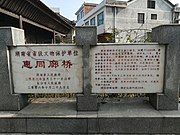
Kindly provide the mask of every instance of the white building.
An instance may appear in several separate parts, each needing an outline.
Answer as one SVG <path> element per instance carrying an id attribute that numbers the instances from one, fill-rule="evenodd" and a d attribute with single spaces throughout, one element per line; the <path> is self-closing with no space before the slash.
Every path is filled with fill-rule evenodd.
<path id="1" fill-rule="evenodd" d="M 111 41 L 115 39 L 116 42 L 138 42 L 142 41 L 144 42 L 147 38 L 147 32 L 151 32 L 152 28 L 157 26 L 159 25 L 166 24 L 179 23 L 179 14 L 180 10 L 176 7 L 178 6 L 172 4 L 169 0 L 130 0 L 126 2 L 125 1 L 113 0 L 103 0 L 100 4 L 84 3 L 81 7 L 76 13 L 78 19 L 77 20 L 77 26 L 90 25 L 95 25 L 97 26 L 97 30 L 98 38 L 100 42 L 106 42 Z M 88 4 L 88 9 L 87 7 Z"/>

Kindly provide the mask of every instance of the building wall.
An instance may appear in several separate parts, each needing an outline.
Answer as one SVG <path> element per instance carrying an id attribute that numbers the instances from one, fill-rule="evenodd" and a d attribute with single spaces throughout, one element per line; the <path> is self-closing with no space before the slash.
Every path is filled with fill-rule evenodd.
<path id="1" fill-rule="evenodd" d="M 23 22 L 23 29 L 25 33 L 25 39 L 26 43 L 52 43 L 53 39 L 53 32 L 50 32 L 45 30 L 38 27 L 36 27 L 30 24 Z M 4 14 L 0 13 L 0 27 L 11 27 L 20 28 L 19 24 L 19 20 L 17 19 Z"/>
<path id="2" fill-rule="evenodd" d="M 27 23 L 23 23 L 23 28 L 25 33 L 25 37 L 26 43 L 32 43 L 39 44 L 37 43 L 43 44 L 41 43 L 46 43 L 50 44 L 48 43 L 53 43 L 54 33 L 52 32 L 47 31 L 43 29 L 41 29 L 32 25 L 30 25 Z"/>
<path id="3" fill-rule="evenodd" d="M 124 29 L 144 29 L 151 30 L 151 28 L 164 24 L 168 24 L 172 23 L 172 11 L 171 13 L 172 8 L 162 0 L 156 0 L 156 7 L 155 9 L 151 9 L 147 8 L 147 0 L 136 0 L 132 2 L 130 2 L 127 7 L 128 8 L 116 8 L 116 12 L 115 16 L 116 16 L 115 22 L 114 23 L 113 7 L 107 7 L 106 10 L 106 23 L 105 28 L 107 32 L 112 32 L 108 30 L 111 28 Z M 138 23 L 138 13 L 145 13 L 145 22 L 144 24 Z M 151 14 L 157 14 L 157 20 L 151 20 Z M 114 26 L 115 25 L 117 26 Z"/>
<path id="4" fill-rule="evenodd" d="M 90 12 L 94 7 L 95 9 L 95 4 L 94 6 L 92 5 L 85 5 L 84 10 L 85 15 Z"/>
<path id="5" fill-rule="evenodd" d="M 170 24 L 172 23 L 173 13 L 172 14 L 173 7 L 167 3 L 163 0 L 153 0 L 156 2 L 155 9 L 153 9 L 147 8 L 147 0 L 134 0 L 130 2 L 128 2 L 127 7 L 115 7 L 106 5 L 106 0 L 104 0 L 87 14 L 80 20 L 77 22 L 77 26 L 81 26 L 85 25 L 85 23 L 94 17 L 96 18 L 97 34 L 109 33 L 113 33 L 115 29 L 116 30 L 117 30 L 121 33 L 114 37 L 115 39 L 119 39 L 115 42 L 125 42 L 130 39 L 127 38 L 136 39 L 134 38 L 138 37 L 137 41 L 139 42 L 142 38 L 147 38 L 144 36 L 147 36 L 147 32 L 151 32 L 151 29 L 157 26 L 164 24 Z M 104 11 L 104 24 L 99 26 L 97 26 L 97 16 L 100 12 Z M 138 13 L 144 13 L 145 15 L 144 23 L 138 23 Z M 152 20 L 151 18 L 151 14 L 157 14 L 157 20 Z"/>
<path id="6" fill-rule="evenodd" d="M 87 21 L 91 22 L 90 21 L 91 19 L 95 17 L 96 22 L 97 30 L 98 33 L 96 34 L 100 34 L 105 32 L 105 25 L 104 24 L 99 26 L 97 26 L 97 15 L 102 12 L 104 11 L 104 18 L 106 18 L 105 2 L 106 1 L 102 1 L 101 3 L 94 8 L 88 13 L 80 20 L 76 23 L 76 26 L 84 26 Z"/>
<path id="7" fill-rule="evenodd" d="M 105 28 L 105 32 L 108 33 L 113 33 L 114 28 L 116 28 L 116 30 L 120 33 L 115 36 L 116 42 L 144 42 L 149 39 L 148 38 L 148 32 L 151 32 L 152 28 L 164 24 L 168 24 L 172 23 L 172 7 L 163 0 L 155 0 L 156 4 L 154 9 L 147 8 L 147 0 L 135 0 L 133 1 L 128 3 L 128 5 L 126 8 L 122 8 L 106 7 L 106 13 Z M 145 15 L 144 23 L 138 23 L 138 13 L 144 13 Z M 152 20 L 151 18 L 151 14 L 157 14 L 157 20 Z"/>

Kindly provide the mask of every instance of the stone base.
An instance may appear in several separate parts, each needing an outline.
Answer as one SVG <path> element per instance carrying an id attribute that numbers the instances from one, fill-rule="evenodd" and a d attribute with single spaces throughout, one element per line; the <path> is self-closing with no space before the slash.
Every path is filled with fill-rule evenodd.
<path id="1" fill-rule="evenodd" d="M 11 74 L 11 71 L 9 71 L 10 67 L 9 66 L 9 60 L 7 52 L 7 46 L 11 46 L 12 47 L 17 45 L 18 44 L 25 44 L 24 32 L 23 30 L 11 27 L 4 27 L 0 28 L 0 68 L 0 110 L 3 111 L 16 111 L 20 110 L 28 104 L 28 99 L 27 95 L 19 94 L 12 94 L 13 92 L 11 84 L 12 79 L 9 74 Z M 20 81 L 19 83 L 21 83 Z M 1 129 L 1 125 L 0 127 Z"/>
<path id="2" fill-rule="evenodd" d="M 76 98 L 77 100 L 77 111 L 97 111 L 98 110 L 98 106 L 97 95 L 93 95 L 93 94 L 89 96 L 85 96 L 82 94 L 77 94 Z"/>
<path id="3" fill-rule="evenodd" d="M 28 105 L 28 96 L 26 95 L 12 95 L 8 94 L 10 95 L 6 94 L 8 95 L 0 95 L 0 102 L 1 100 L 0 105 L 0 111 L 17 111 L 22 109 L 26 106 Z"/>
<path id="4" fill-rule="evenodd" d="M 152 106 L 157 110 L 178 110 L 178 101 L 174 101 L 177 99 L 172 99 L 167 96 L 168 95 L 160 94 L 149 94 L 149 99 Z"/>
<path id="5" fill-rule="evenodd" d="M 25 108 L 20 111 L 12 112 L 0 112 L 0 133 L 11 133 L 42 134 L 82 134 L 86 135 L 91 134 L 148 134 L 180 134 L 180 127 L 179 129 L 180 122 L 180 111 L 160 111 L 154 110 L 151 105 L 147 101 L 143 100 L 142 101 L 130 99 L 129 101 L 125 101 L 117 103 L 112 103 L 100 104 L 99 111 L 87 112 L 81 111 L 76 111 L 76 103 L 71 101 L 67 103 L 45 103 L 47 104 L 37 103 L 31 104 Z"/>

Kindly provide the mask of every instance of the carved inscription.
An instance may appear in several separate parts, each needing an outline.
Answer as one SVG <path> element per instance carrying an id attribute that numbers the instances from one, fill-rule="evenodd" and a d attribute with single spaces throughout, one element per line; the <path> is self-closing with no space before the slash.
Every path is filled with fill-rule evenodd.
<path id="1" fill-rule="evenodd" d="M 17 93 L 81 93 L 82 91 L 82 53 L 80 49 L 79 49 L 75 46 L 18 46 L 18 47 L 11 49 L 10 55 L 11 53 L 12 71 L 12 75 L 14 87 L 14 92 Z"/>
<path id="2" fill-rule="evenodd" d="M 100 46 L 94 47 L 91 54 L 92 76 L 92 85 L 93 93 L 153 93 L 162 92 L 163 88 L 164 65 L 164 56 L 165 50 L 164 46 L 152 45 L 122 45 L 120 46 Z"/>

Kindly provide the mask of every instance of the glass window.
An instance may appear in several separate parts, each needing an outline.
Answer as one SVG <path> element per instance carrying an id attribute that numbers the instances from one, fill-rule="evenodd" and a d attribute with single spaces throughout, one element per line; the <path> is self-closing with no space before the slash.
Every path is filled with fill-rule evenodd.
<path id="1" fill-rule="evenodd" d="M 85 26 L 88 26 L 89 25 L 89 21 L 88 20 L 85 24 Z"/>
<path id="2" fill-rule="evenodd" d="M 83 9 L 80 13 L 80 15 L 81 17 L 79 18 L 83 18 L 84 17 L 84 13 Z"/>
<path id="3" fill-rule="evenodd" d="M 143 13 L 138 13 L 138 23 L 143 23 L 144 25 L 145 19 L 144 21 L 145 17 L 145 14 Z"/>
<path id="4" fill-rule="evenodd" d="M 104 24 L 104 12 L 101 12 L 101 13 L 97 15 L 97 24 L 98 26 Z"/>
<path id="5" fill-rule="evenodd" d="M 95 17 L 90 20 L 90 25 L 94 25 L 95 27 L 96 24 Z"/>
<path id="6" fill-rule="evenodd" d="M 157 20 L 157 14 L 151 14 L 151 20 Z"/>
<path id="7" fill-rule="evenodd" d="M 80 14 L 78 14 L 77 16 L 77 20 L 78 22 L 81 18 L 80 19 Z"/>
<path id="8" fill-rule="evenodd" d="M 155 1 L 151 0 L 148 0 L 147 7 L 148 8 L 155 9 Z"/>

